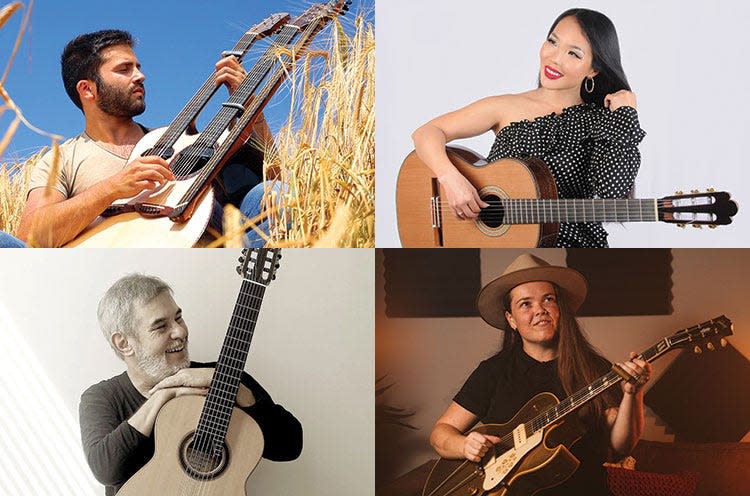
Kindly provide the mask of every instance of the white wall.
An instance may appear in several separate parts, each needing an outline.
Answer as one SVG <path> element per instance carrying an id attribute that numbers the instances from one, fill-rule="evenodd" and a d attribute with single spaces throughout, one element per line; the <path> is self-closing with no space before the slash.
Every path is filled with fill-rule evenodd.
<path id="1" fill-rule="evenodd" d="M 374 443 L 372 330 L 374 325 L 373 250 L 288 250 L 284 250 L 277 280 L 268 288 L 246 368 L 270 393 L 274 399 L 296 415 L 304 427 L 304 453 L 296 462 L 278 463 L 263 460 L 249 481 L 247 494 L 367 494 L 374 485 L 372 448 Z M 120 276 L 135 271 L 157 275 L 171 284 L 190 330 L 191 359 L 209 362 L 217 358 L 242 279 L 235 272 L 238 250 L 4 250 L 0 259 L 0 306 L 6 309 L 12 323 L 43 366 L 42 372 L 51 382 L 69 414 L 76 418 L 80 392 L 93 383 L 120 373 L 125 367 L 114 355 L 97 328 L 96 305 L 103 292 Z M 46 467 L 41 464 L 36 469 L 42 478 Z M 43 424 L 45 418 L 28 420 Z"/>
<path id="2" fill-rule="evenodd" d="M 750 243 L 750 217 L 744 211 L 750 204 L 745 146 L 750 130 L 750 102 L 745 93 L 750 72 L 746 59 L 746 28 L 750 22 L 750 6 L 745 2 L 718 0 L 714 2 L 688 3 L 673 0 L 661 1 L 600 2 L 585 0 L 574 3 L 549 0 L 522 2 L 427 0 L 377 0 L 378 51 L 377 82 L 377 208 L 376 247 L 400 247 L 395 216 L 395 183 L 400 164 L 413 147 L 410 137 L 412 130 L 432 118 L 486 96 L 524 91 L 535 87 L 538 71 L 538 51 L 553 20 L 571 5 L 601 10 L 612 19 L 618 31 L 624 68 L 637 97 L 641 126 L 648 134 L 641 145 L 642 163 L 636 182 L 636 197 L 657 198 L 679 191 L 710 188 L 730 191 L 741 207 L 733 225 L 715 230 L 682 229 L 662 223 L 608 225 L 611 247 L 743 247 Z M 493 137 L 489 134 L 460 143 L 486 156 Z"/>
<path id="3" fill-rule="evenodd" d="M 387 381 L 395 385 L 381 398 L 389 405 L 416 413 L 406 421 L 419 429 L 414 431 L 390 426 L 378 427 L 378 481 L 390 480 L 437 456 L 429 445 L 428 439 L 431 428 L 479 362 L 500 350 L 502 334 L 479 318 L 386 318 L 385 313 L 383 280 L 382 251 L 378 250 L 376 265 L 376 377 L 387 376 Z M 591 342 L 611 361 L 623 361 L 630 351 L 641 352 L 664 337 L 725 313 L 734 323 L 734 335 L 727 340 L 746 357 L 750 357 L 750 310 L 746 302 L 746 289 L 750 271 L 750 250 L 674 249 L 672 253 L 673 315 L 658 316 L 610 317 L 591 317 L 579 319 Z M 486 283 L 498 276 L 523 250 L 481 250 L 482 284 Z M 657 425 L 657 418 L 648 410 L 644 439 L 671 441 L 674 437 L 664 432 L 664 425 Z M 532 251 L 553 264 L 565 265 L 565 249 L 538 249 Z M 652 385 L 678 354 L 671 352 L 653 364 Z M 461 267 L 453 267 L 449 270 L 459 271 Z M 744 439 L 750 442 L 750 432 Z"/>

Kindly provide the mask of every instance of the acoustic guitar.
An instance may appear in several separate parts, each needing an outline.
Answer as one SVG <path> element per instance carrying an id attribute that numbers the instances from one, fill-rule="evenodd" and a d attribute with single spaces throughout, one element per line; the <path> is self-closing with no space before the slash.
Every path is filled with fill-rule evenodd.
<path id="1" fill-rule="evenodd" d="M 126 482 L 117 494 L 121 496 L 150 496 L 197 494 L 208 496 L 244 495 L 246 481 L 261 458 L 264 444 L 261 430 L 252 418 L 234 406 L 253 334 L 266 288 L 274 278 L 281 255 L 278 249 L 258 249 L 249 251 L 244 249 L 237 271 L 243 279 L 239 294 L 209 389 L 207 396 L 181 396 L 168 401 L 158 413 L 154 429 L 155 453 L 151 460 Z"/>
<path id="2" fill-rule="evenodd" d="M 403 247 L 512 247 L 521 248 L 555 246 L 560 222 L 653 222 L 658 221 L 698 227 L 706 225 L 712 228 L 730 223 L 738 208 L 728 193 L 709 190 L 704 193 L 698 191 L 655 199 L 558 199 L 557 190 L 553 177 L 544 162 L 538 158 L 504 159 L 489 163 L 471 150 L 449 146 L 446 151 L 452 163 L 478 191 L 479 195 L 490 206 L 482 209 L 477 220 L 462 220 L 457 218 L 444 200 L 441 186 L 435 175 L 419 158 L 415 151 L 409 154 L 401 167 L 397 183 L 396 203 L 400 237 Z"/>
<path id="3" fill-rule="evenodd" d="M 171 157 L 170 165 L 176 179 L 154 190 L 147 190 L 133 198 L 115 203 L 66 246 L 109 247 L 190 247 L 196 243 L 207 227 L 213 207 L 212 181 L 231 156 L 239 150 L 251 135 L 252 128 L 276 90 L 291 71 L 293 63 L 302 55 L 317 33 L 334 17 L 347 10 L 351 0 L 333 0 L 327 4 L 315 4 L 298 17 L 284 25 L 269 47 L 232 95 L 200 135 L 190 136 L 182 135 L 178 141 L 170 140 L 172 147 L 164 147 L 154 143 L 158 136 L 145 136 L 136 146 L 129 161 L 138 156 L 155 152 L 163 157 Z M 287 49 L 280 53 L 279 46 Z"/>
<path id="4" fill-rule="evenodd" d="M 615 364 L 613 370 L 560 402 L 552 393 L 541 393 L 535 396 L 507 423 L 482 425 L 471 431 L 499 437 L 502 441 L 491 448 L 479 463 L 462 460 L 438 460 L 430 472 L 421 496 L 530 496 L 541 490 L 558 485 L 568 479 L 581 464 L 569 449 L 582 435 L 575 416 L 569 415 L 606 390 L 631 377 Z M 726 345 L 725 337 L 732 334 L 732 322 L 723 315 L 664 338 L 637 357 L 650 362 L 673 349 L 687 348 L 700 353 L 702 344 L 711 351 Z"/>

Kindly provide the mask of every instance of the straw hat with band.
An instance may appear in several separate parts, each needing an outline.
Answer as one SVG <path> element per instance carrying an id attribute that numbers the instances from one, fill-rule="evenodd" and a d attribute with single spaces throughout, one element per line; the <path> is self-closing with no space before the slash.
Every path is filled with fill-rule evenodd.
<path id="1" fill-rule="evenodd" d="M 565 293 L 565 297 L 573 312 L 577 311 L 585 299 L 588 289 L 588 283 L 581 273 L 571 268 L 551 265 L 546 261 L 531 254 L 522 254 L 513 261 L 500 276 L 484 286 L 477 296 L 476 305 L 481 317 L 491 326 L 501 329 L 505 329 L 505 323 L 503 301 L 506 294 L 515 287 L 521 284 L 534 281 L 547 281 L 556 285 Z"/>

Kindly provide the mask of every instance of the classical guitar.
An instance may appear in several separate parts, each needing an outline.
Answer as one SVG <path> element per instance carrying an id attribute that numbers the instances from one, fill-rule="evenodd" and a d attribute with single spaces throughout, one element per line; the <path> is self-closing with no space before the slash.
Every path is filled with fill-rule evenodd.
<path id="1" fill-rule="evenodd" d="M 262 456 L 264 442 L 262 432 L 254 420 L 234 406 L 253 334 L 266 288 L 274 278 L 280 256 L 279 250 L 258 249 L 250 251 L 244 250 L 237 270 L 243 279 L 240 291 L 209 389 L 207 396 L 181 396 L 168 401 L 159 411 L 154 428 L 155 454 L 118 492 L 118 496 L 128 496 L 194 494 L 221 496 L 245 494 L 246 481 Z"/>
<path id="2" fill-rule="evenodd" d="M 210 219 L 213 206 L 211 183 L 226 162 L 249 138 L 254 124 L 262 113 L 263 109 L 290 71 L 295 60 L 300 57 L 317 33 L 335 16 L 347 10 L 350 0 L 334 0 L 327 4 L 315 4 L 298 17 L 283 26 L 273 42 L 218 113 L 200 134 L 170 145 L 184 146 L 175 153 L 171 146 L 152 145 L 154 138 L 144 137 L 131 154 L 131 158 L 155 152 L 163 156 L 172 156 L 170 166 L 177 179 L 154 190 L 145 191 L 135 197 L 113 204 L 95 221 L 66 246 L 117 247 L 192 247 L 203 233 Z M 279 47 L 285 47 L 289 50 L 280 54 Z M 227 131 L 234 120 L 232 131 Z"/>
<path id="3" fill-rule="evenodd" d="M 441 187 L 436 177 L 414 152 L 409 154 L 402 165 L 397 182 L 397 213 L 400 237 L 403 247 L 521 247 L 554 246 L 561 222 L 649 222 L 660 221 L 698 227 L 705 225 L 712 227 L 729 224 L 739 208 L 728 193 L 710 190 L 704 193 L 698 191 L 655 199 L 558 199 L 557 190 L 553 177 L 544 163 L 538 158 L 502 159 L 489 164 L 470 150 L 447 146 L 447 154 L 454 166 L 474 185 L 482 199 L 491 206 L 483 208 L 477 220 L 458 220 L 442 197 Z"/>
<path id="4" fill-rule="evenodd" d="M 552 393 L 540 393 L 533 398 L 506 424 L 486 424 L 472 430 L 501 438 L 501 442 L 489 450 L 480 463 L 458 460 L 438 460 L 432 469 L 423 489 L 422 496 L 530 496 L 541 490 L 558 485 L 568 479 L 579 466 L 579 462 L 568 449 L 582 436 L 574 416 L 565 417 L 608 389 L 631 377 L 615 364 L 610 372 L 560 402 Z M 664 338 L 640 354 L 639 358 L 651 362 L 672 349 L 685 348 L 700 350 L 701 344 L 711 351 L 726 345 L 725 337 L 732 334 L 732 322 L 723 315 Z"/>

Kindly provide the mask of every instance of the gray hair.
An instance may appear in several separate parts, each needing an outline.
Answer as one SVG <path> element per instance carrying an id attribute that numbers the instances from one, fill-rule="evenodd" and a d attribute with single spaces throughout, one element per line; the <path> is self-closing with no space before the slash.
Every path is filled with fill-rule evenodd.
<path id="1" fill-rule="evenodd" d="M 135 336 L 135 330 L 133 326 L 135 304 L 148 303 L 165 291 L 173 294 L 172 288 L 160 278 L 137 273 L 132 273 L 117 280 L 106 292 L 98 304 L 97 315 L 101 331 L 107 341 L 121 359 L 121 353 L 114 347 L 111 338 L 116 332 L 129 337 Z"/>

